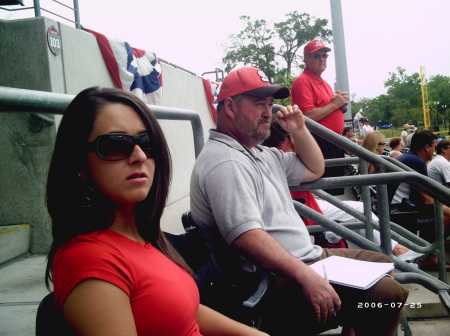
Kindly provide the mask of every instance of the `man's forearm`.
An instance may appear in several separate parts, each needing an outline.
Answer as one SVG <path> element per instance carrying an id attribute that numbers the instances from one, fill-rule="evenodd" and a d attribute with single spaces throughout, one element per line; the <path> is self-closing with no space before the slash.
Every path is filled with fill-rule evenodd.
<path id="1" fill-rule="evenodd" d="M 246 232 L 239 236 L 231 245 L 248 258 L 254 263 L 259 266 L 269 270 L 283 277 L 291 280 L 301 285 L 304 275 L 310 271 L 309 267 L 301 261 L 292 255 L 275 239 L 262 229 L 254 229 Z"/>
<path id="2" fill-rule="evenodd" d="M 319 121 L 323 119 L 334 111 L 340 107 L 333 103 L 329 104 L 321 107 L 316 107 L 310 110 L 306 111 L 303 112 L 304 115 L 309 118 L 315 121 Z"/>
<path id="3" fill-rule="evenodd" d="M 324 158 L 321 150 L 317 143 L 307 128 L 303 126 L 303 128 L 294 133 L 291 134 L 295 145 L 296 154 L 306 167 L 314 176 L 306 176 L 302 181 L 308 182 L 319 178 L 323 175 L 325 167 Z"/>

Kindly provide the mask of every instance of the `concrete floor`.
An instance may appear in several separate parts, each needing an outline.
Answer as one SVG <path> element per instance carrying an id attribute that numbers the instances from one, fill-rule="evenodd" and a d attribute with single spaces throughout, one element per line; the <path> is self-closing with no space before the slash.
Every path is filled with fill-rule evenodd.
<path id="1" fill-rule="evenodd" d="M 35 319 L 38 303 L 48 293 L 44 283 L 44 277 L 46 262 L 46 255 L 33 255 L 18 258 L 0 266 L 0 336 L 30 336 L 35 335 Z M 445 336 L 449 335 L 450 325 L 450 318 L 440 303 L 437 296 L 419 285 L 407 283 L 406 287 L 411 291 L 407 302 L 422 302 L 424 307 L 419 313 L 416 308 L 415 317 L 410 318 L 409 325 L 413 335 L 422 335 Z M 324 335 L 339 335 L 340 329 L 327 331 Z M 414 316 L 409 308 L 407 315 Z M 398 335 L 405 335 L 400 329 Z M 423 318 L 416 317 L 421 315 Z"/>
<path id="2" fill-rule="evenodd" d="M 35 335 L 35 318 L 38 305 L 42 298 L 48 294 L 44 280 L 47 255 L 29 255 L 16 258 L 0 265 L 0 336 L 30 336 Z M 413 284 L 406 285 L 410 292 L 408 303 L 419 302 L 423 304 L 421 309 L 409 308 L 406 314 L 409 320 L 409 325 L 413 335 L 446 336 L 450 334 L 450 317 L 439 301 L 437 295 L 419 285 Z M 176 234 L 183 232 L 180 218 L 182 213 L 189 208 L 189 197 L 170 205 L 170 211 L 166 211 L 162 223 L 163 230 Z M 327 331 L 324 335 L 340 335 L 340 329 Z M 399 330 L 398 335 L 404 335 L 403 331 Z M 446 256 L 450 262 L 450 253 Z M 435 277 L 438 275 L 430 273 Z"/>

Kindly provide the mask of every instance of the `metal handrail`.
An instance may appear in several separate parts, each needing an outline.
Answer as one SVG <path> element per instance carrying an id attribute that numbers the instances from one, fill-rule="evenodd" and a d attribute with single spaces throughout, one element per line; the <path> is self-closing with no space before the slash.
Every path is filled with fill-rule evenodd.
<path id="1" fill-rule="evenodd" d="M 442 289 L 449 295 L 450 287 L 447 283 L 447 274 L 445 268 L 445 253 L 443 241 L 444 229 L 442 203 L 450 207 L 450 191 L 446 188 L 433 180 L 414 171 L 400 162 L 391 158 L 376 155 L 308 118 L 304 118 L 306 125 L 312 133 L 354 154 L 358 158 L 350 158 L 325 160 L 327 166 L 345 165 L 359 163 L 361 167 L 361 175 L 322 178 L 313 182 L 303 183 L 299 186 L 289 188 L 293 191 L 302 190 L 309 190 L 342 209 L 361 221 L 347 224 L 335 223 L 319 213 L 302 204 L 294 204 L 298 212 L 323 227 L 322 229 L 315 228 L 315 231 L 330 230 L 361 247 L 385 253 L 394 260 L 398 269 L 404 272 L 409 272 L 415 275 L 411 276 L 406 273 L 399 279 L 404 282 L 416 282 L 420 279 L 420 284 L 427 284 L 436 293 L 442 296 Z M 434 251 L 439 255 L 439 280 L 392 255 L 391 236 L 391 227 L 405 235 L 403 230 L 399 230 L 399 226 L 394 223 L 390 222 L 387 185 L 392 183 L 408 183 L 413 187 L 429 195 L 435 199 L 435 216 L 437 229 L 436 240 L 431 244 L 419 238 L 407 240 L 402 238 L 398 241 L 410 248 L 422 253 Z M 364 204 L 364 213 L 362 217 L 346 208 L 344 203 L 320 190 L 324 189 L 348 187 L 362 186 L 362 200 Z M 371 217 L 371 202 L 368 187 L 376 184 L 379 215 L 379 225 L 375 225 Z M 376 246 L 372 241 L 372 231 L 374 227 L 380 229 L 381 246 Z M 350 228 L 360 228 L 365 227 L 369 239 L 364 238 L 351 231 Z M 367 162 L 374 165 L 382 173 L 367 175 Z M 395 239 L 399 238 L 398 233 L 393 234 Z M 450 309 L 450 305 L 445 308 Z M 312 231 L 311 227 L 307 227 Z"/>
<path id="2" fill-rule="evenodd" d="M 446 284 L 445 255 L 443 259 L 443 224 L 441 203 L 450 205 L 450 191 L 430 179 L 414 172 L 400 163 L 376 155 L 355 144 L 347 139 L 306 118 L 306 125 L 311 132 L 359 156 L 359 161 L 363 175 L 356 176 L 323 178 L 316 181 L 302 184 L 294 190 L 311 190 L 321 197 L 353 215 L 359 222 L 344 224 L 338 224 L 319 213 L 299 203 L 294 201 L 295 208 L 301 214 L 319 224 L 322 228 L 329 229 L 361 247 L 387 254 L 394 260 L 397 268 L 403 272 L 395 278 L 404 283 L 418 283 L 438 294 L 445 307 L 449 310 L 450 304 L 450 286 Z M 438 230 L 437 239 L 433 244 L 426 242 L 418 237 L 413 239 L 414 243 L 401 237 L 396 231 L 407 237 L 412 238 L 412 234 L 406 234 L 404 229 L 390 222 L 388 209 L 386 184 L 393 183 L 406 182 L 426 193 L 430 194 L 437 200 L 435 208 L 436 221 Z M 0 87 L 0 111 L 61 114 L 74 97 L 70 95 L 4 87 Z M 394 228 L 394 237 L 409 247 L 419 251 L 426 251 L 435 250 L 439 252 L 440 266 L 440 280 L 436 279 L 430 275 L 393 256 L 391 250 L 391 227 Z M 204 140 L 202 124 L 199 115 L 191 110 L 148 105 L 158 119 L 177 120 L 190 120 L 193 132 L 196 158 L 203 147 Z M 337 199 L 319 190 L 324 188 L 358 186 L 363 187 L 364 214 L 357 213 L 347 207 Z M 379 187 L 378 201 L 380 205 L 379 210 L 379 226 L 371 220 L 370 198 L 368 192 L 369 185 L 375 184 Z M 391 172 L 372 175 L 367 175 L 367 162 L 374 164 L 378 169 Z M 377 246 L 370 239 L 374 239 L 371 231 L 374 227 L 380 229 L 381 241 L 381 246 Z M 363 238 L 348 228 L 365 227 L 368 233 L 369 239 Z M 348 164 L 352 159 L 326 160 L 326 166 Z M 275 110 L 280 106 L 275 106 Z"/>
<path id="3" fill-rule="evenodd" d="M 38 112 L 54 114 L 62 114 L 75 96 L 73 95 L 47 92 L 30 90 L 5 87 L 0 87 L 0 112 L 22 112 L 33 113 Z M 204 141 L 204 135 L 201 120 L 198 114 L 193 110 L 153 105 L 148 105 L 150 109 L 158 119 L 165 120 L 183 120 L 190 121 L 194 139 L 195 158 L 199 155 L 203 147 Z"/>
<path id="4" fill-rule="evenodd" d="M 34 9 L 35 17 L 41 17 L 41 10 L 73 23 L 74 23 L 77 29 L 81 29 L 78 0 L 73 0 L 73 8 L 61 2 L 56 0 L 51 0 L 61 6 L 68 8 L 74 12 L 74 21 L 68 18 L 56 13 L 44 8 L 40 4 L 40 0 L 33 0 L 33 6 L 26 7 L 12 8 L 8 8 L 0 7 L 0 9 L 8 11 L 16 11 L 23 10 Z"/>

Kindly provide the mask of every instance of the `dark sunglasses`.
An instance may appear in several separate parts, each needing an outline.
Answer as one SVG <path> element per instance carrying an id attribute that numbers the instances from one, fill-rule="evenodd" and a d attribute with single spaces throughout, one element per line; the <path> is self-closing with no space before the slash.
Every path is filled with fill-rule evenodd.
<path id="1" fill-rule="evenodd" d="M 99 159 L 110 161 L 116 161 L 128 158 L 132 153 L 137 144 L 148 157 L 152 157 L 152 148 L 150 139 L 148 134 L 144 133 L 139 135 L 132 135 L 117 133 L 112 133 L 99 136 L 93 141 L 87 143 L 87 151 L 95 153 Z"/>
<path id="2" fill-rule="evenodd" d="M 326 59 L 330 56 L 327 54 L 315 54 L 313 55 L 308 56 L 308 58 L 314 57 L 312 58 L 318 59 L 322 58 Z"/>
<path id="3" fill-rule="evenodd" d="M 386 145 L 386 142 L 380 142 L 379 141 L 378 146 L 384 145 L 382 146 Z"/>

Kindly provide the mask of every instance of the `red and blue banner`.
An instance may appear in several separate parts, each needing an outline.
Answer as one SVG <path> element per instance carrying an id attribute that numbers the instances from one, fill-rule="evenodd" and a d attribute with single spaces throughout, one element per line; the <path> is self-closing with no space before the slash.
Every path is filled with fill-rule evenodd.
<path id="1" fill-rule="evenodd" d="M 132 48 L 129 44 L 118 39 L 110 38 L 100 33 L 88 29 L 84 29 L 96 37 L 99 47 L 112 80 L 116 87 L 131 92 L 142 100 L 147 104 L 156 105 L 160 103 L 162 96 L 162 84 L 161 65 L 155 53 L 136 48 Z"/>

